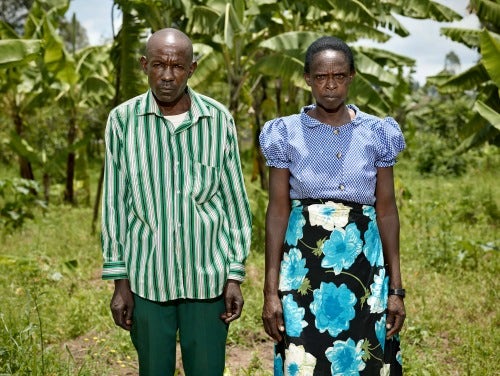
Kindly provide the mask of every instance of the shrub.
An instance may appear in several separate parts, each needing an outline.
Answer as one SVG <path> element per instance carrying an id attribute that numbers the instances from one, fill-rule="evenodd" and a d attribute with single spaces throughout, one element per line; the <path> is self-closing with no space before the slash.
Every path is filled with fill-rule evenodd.
<path id="1" fill-rule="evenodd" d="M 24 179 L 6 179 L 0 181 L 0 224 L 6 229 L 11 231 L 23 226 L 27 219 L 34 219 L 35 208 L 46 208 L 45 202 L 38 198 L 39 186 L 36 181 Z"/>

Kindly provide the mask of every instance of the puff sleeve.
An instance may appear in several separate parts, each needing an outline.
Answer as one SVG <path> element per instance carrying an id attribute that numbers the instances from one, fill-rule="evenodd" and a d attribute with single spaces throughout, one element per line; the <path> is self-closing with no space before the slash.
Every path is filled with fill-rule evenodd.
<path id="1" fill-rule="evenodd" d="M 378 148 L 377 158 L 375 162 L 375 167 L 388 167 L 393 166 L 396 162 L 396 158 L 399 153 L 405 149 L 406 145 L 403 135 L 398 123 L 391 117 L 385 117 L 380 123 L 376 130 L 379 145 Z"/>
<path id="2" fill-rule="evenodd" d="M 288 137 L 286 125 L 282 118 L 276 118 L 265 123 L 259 137 L 259 141 L 263 155 L 266 159 L 267 166 L 279 168 L 289 168 L 290 164 L 290 160 L 288 150 Z"/>

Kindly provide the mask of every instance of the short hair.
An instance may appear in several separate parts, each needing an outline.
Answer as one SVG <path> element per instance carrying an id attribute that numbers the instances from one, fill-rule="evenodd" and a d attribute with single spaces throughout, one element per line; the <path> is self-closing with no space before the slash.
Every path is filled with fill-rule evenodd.
<path id="1" fill-rule="evenodd" d="M 341 39 L 336 37 L 330 36 L 325 36 L 319 38 L 312 43 L 308 48 L 306 52 L 304 66 L 304 73 L 309 74 L 310 72 L 310 66 L 313 58 L 316 54 L 326 50 L 331 50 L 343 52 L 347 59 L 349 63 L 350 71 L 353 72 L 355 71 L 354 60 L 353 54 L 351 48 Z"/>

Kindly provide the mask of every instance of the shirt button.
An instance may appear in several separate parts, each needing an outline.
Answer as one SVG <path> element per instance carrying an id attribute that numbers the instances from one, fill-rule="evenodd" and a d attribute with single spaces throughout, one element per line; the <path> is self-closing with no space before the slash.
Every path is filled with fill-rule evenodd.
<path id="1" fill-rule="evenodd" d="M 341 151 L 340 153 L 339 151 L 336 155 L 337 158 L 340 159 L 342 155 Z"/>
<path id="2" fill-rule="evenodd" d="M 342 184 L 340 184 L 339 187 L 339 189 L 343 191 L 345 188 L 346 187 Z"/>
<path id="3" fill-rule="evenodd" d="M 339 131 L 336 127 L 333 132 L 335 135 L 339 134 Z"/>

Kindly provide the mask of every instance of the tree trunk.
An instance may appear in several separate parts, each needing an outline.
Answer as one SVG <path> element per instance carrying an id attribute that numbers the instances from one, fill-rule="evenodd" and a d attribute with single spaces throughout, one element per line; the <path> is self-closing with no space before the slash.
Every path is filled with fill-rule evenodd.
<path id="1" fill-rule="evenodd" d="M 74 151 L 70 151 L 67 157 L 66 180 L 66 187 L 64 197 L 65 202 L 72 204 L 75 204 L 74 188 L 74 184 L 75 164 L 76 154 Z M 69 120 L 69 127 L 67 137 L 67 142 L 69 149 L 74 144 L 76 137 L 76 119 L 75 115 L 72 115 Z"/>
<path id="2" fill-rule="evenodd" d="M 253 146 L 254 150 L 253 157 L 253 171 L 251 180 L 254 181 L 257 179 L 258 175 L 260 179 L 260 185 L 262 189 L 267 191 L 269 188 L 269 184 L 267 176 L 267 169 L 265 165 L 264 158 L 260 149 L 259 138 L 260 133 L 261 129 L 261 119 L 262 115 L 261 104 L 267 99 L 266 84 L 265 80 L 261 80 L 260 86 L 262 90 L 262 95 L 260 100 L 253 100 L 253 108 L 255 116 L 255 120 L 253 126 Z"/>
<path id="3" fill-rule="evenodd" d="M 20 177 L 24 179 L 34 180 L 34 175 L 31 164 L 25 157 L 19 155 L 18 160 L 20 171 Z M 23 122 L 22 118 L 17 110 L 13 116 L 14 120 L 15 128 L 17 135 L 22 138 L 24 131 Z"/>
<path id="4" fill-rule="evenodd" d="M 104 163 L 103 163 L 100 174 L 97 187 L 96 198 L 94 203 L 93 216 L 91 228 L 91 232 L 93 236 L 94 235 L 96 231 L 96 224 L 99 213 L 99 210 L 102 192 L 104 176 Z"/>
<path id="5" fill-rule="evenodd" d="M 43 175 L 43 183 L 44 197 L 45 201 L 48 205 L 49 202 L 50 194 L 50 176 L 46 171 Z"/>

